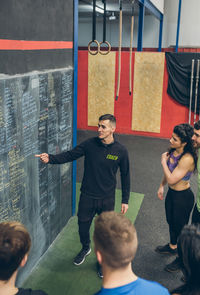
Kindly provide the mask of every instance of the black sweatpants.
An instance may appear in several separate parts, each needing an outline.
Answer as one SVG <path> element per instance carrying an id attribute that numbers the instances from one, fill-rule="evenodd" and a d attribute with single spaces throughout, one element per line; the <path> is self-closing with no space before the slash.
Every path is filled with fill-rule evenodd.
<path id="1" fill-rule="evenodd" d="M 181 191 L 177 191 L 170 188 L 169 187 L 165 201 L 165 204 L 166 218 L 169 225 L 170 242 L 173 246 L 177 244 L 177 239 L 184 225 L 188 223 L 191 211 L 193 207 L 194 203 L 194 195 L 190 188 Z"/>
<path id="2" fill-rule="evenodd" d="M 115 196 L 111 196 L 110 198 L 98 199 L 94 199 L 85 195 L 81 194 L 80 197 L 79 205 L 78 210 L 78 221 L 79 231 L 80 241 L 83 247 L 84 248 L 85 248 L 89 247 L 90 243 L 90 232 L 89 234 L 91 224 L 95 214 L 99 214 L 105 211 L 110 211 L 114 210 L 115 202 Z"/>

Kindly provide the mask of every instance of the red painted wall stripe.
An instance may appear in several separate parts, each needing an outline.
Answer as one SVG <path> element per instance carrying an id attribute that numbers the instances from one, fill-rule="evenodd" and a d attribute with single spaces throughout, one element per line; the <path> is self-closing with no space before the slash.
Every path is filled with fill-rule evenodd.
<path id="1" fill-rule="evenodd" d="M 18 40 L 14 40 L 0 39 L 0 50 L 38 50 L 61 49 L 72 49 L 73 47 L 73 42 L 71 41 L 32 41 Z"/>

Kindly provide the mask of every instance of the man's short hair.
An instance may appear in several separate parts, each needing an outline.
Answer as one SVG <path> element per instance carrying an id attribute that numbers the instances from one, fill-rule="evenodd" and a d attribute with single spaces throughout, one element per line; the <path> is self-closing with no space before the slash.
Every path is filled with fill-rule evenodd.
<path id="1" fill-rule="evenodd" d="M 99 117 L 99 121 L 108 120 L 115 126 L 116 126 L 116 119 L 114 115 L 110 114 L 106 114 L 102 115 Z"/>
<path id="2" fill-rule="evenodd" d="M 194 129 L 199 130 L 200 128 L 200 120 L 198 121 L 194 124 Z"/>
<path id="3" fill-rule="evenodd" d="M 106 265 L 114 269 L 126 267 L 133 259 L 136 253 L 137 247 L 137 234 L 134 226 L 130 220 L 120 213 L 117 213 L 113 211 L 108 211 L 100 214 L 95 220 L 95 228 L 93 237 L 95 245 L 95 250 L 99 250 L 102 255 Z"/>
<path id="4" fill-rule="evenodd" d="M 9 280 L 13 274 L 18 268 L 20 266 L 21 262 L 25 255 L 29 252 L 31 245 L 31 239 L 29 234 L 26 228 L 19 222 L 12 221 L 14 222 L 4 222 L 0 223 L 0 280 L 5 281 Z"/>

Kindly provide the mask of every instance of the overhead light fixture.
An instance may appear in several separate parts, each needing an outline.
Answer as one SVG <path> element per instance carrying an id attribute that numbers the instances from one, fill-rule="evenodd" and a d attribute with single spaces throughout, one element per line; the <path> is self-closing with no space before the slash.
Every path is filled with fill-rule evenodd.
<path id="1" fill-rule="evenodd" d="M 110 17 L 109 15 L 109 20 L 116 20 L 116 17 L 113 11 Z"/>
<path id="2" fill-rule="evenodd" d="M 96 12 L 103 14 L 104 14 L 104 9 L 100 8 L 96 6 L 95 11 L 96 9 Z"/>

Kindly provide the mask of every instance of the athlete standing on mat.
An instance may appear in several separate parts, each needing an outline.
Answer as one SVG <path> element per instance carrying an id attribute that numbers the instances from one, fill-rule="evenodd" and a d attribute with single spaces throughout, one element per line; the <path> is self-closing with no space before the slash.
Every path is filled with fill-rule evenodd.
<path id="1" fill-rule="evenodd" d="M 71 150 L 57 155 L 51 155 L 44 153 L 36 156 L 40 158 L 44 163 L 59 164 L 70 162 L 75 160 L 83 156 L 85 157 L 84 166 L 84 173 L 81 188 L 81 192 L 78 210 L 78 220 L 80 241 L 82 245 L 82 249 L 74 259 L 74 264 L 79 265 L 83 263 L 87 255 L 91 252 L 90 243 L 90 236 L 89 232 L 92 221 L 96 213 L 99 214 L 104 211 L 109 211 L 114 210 L 116 181 L 116 174 L 118 169 L 120 167 L 122 191 L 122 200 L 121 211 L 124 215 L 128 208 L 128 203 L 130 192 L 130 178 L 128 152 L 127 152 L 126 148 L 114 139 L 114 134 L 116 127 L 116 120 L 114 116 L 106 113 L 99 118 L 98 131 L 98 137 L 91 138 L 83 142 Z M 101 277 L 101 268 L 98 273 Z"/>
<path id="2" fill-rule="evenodd" d="M 170 148 L 169 152 L 163 153 L 161 159 L 164 175 L 158 191 L 158 198 L 163 200 L 164 187 L 165 183 L 169 186 L 165 201 L 165 206 L 166 218 L 169 225 L 170 243 L 164 246 L 158 246 L 155 251 L 164 254 L 177 254 L 177 239 L 184 225 L 188 223 L 190 215 L 194 202 L 194 195 L 190 188 L 189 180 L 192 173 L 195 169 L 197 165 L 197 158 L 196 151 L 193 145 L 192 137 L 194 132 L 193 128 L 188 124 L 181 124 L 176 126 L 175 125 L 170 142 Z M 165 270 L 172 272 L 180 269 L 180 262 L 178 256 L 174 261 L 166 266 Z"/>

